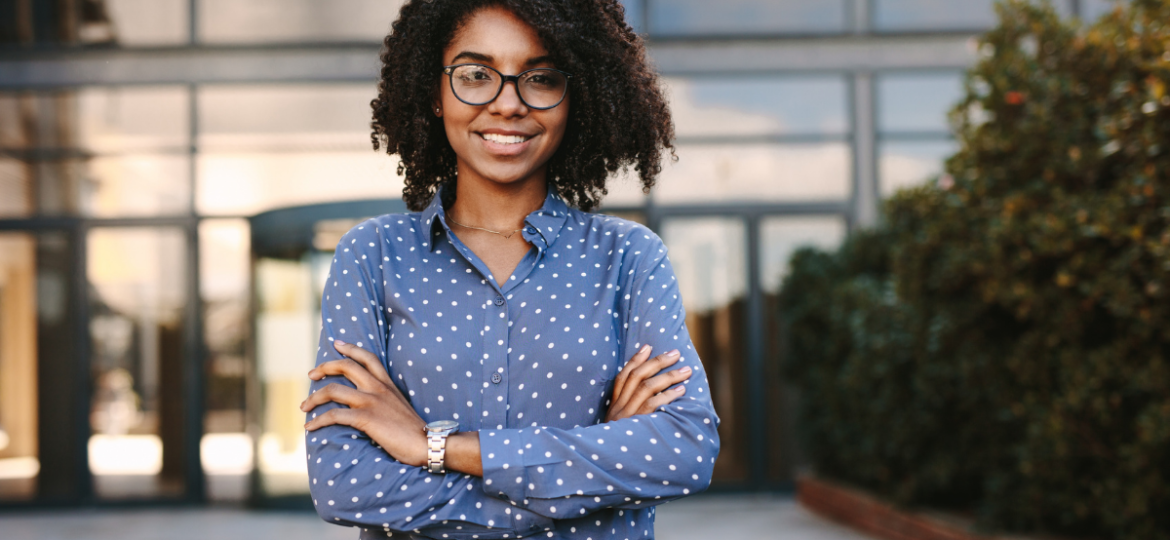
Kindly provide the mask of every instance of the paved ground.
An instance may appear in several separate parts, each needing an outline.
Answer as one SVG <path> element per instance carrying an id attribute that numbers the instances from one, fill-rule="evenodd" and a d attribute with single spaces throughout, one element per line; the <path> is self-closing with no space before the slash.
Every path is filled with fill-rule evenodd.
<path id="1" fill-rule="evenodd" d="M 188 509 L 45 511 L 0 514 L 0 538 L 8 540 L 355 540 L 356 534 L 353 530 L 326 524 L 313 514 L 248 511 L 212 508 L 208 509 Z M 816 540 L 870 540 L 869 538 L 810 514 L 788 497 L 770 496 L 731 496 L 710 495 L 691 498 L 662 506 L 657 521 L 657 539 L 662 540 L 735 540 L 741 539 Z"/>

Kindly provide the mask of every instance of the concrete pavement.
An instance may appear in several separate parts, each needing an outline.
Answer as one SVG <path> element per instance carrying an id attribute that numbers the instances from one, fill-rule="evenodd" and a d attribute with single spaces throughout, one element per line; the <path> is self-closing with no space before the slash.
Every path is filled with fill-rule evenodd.
<path id="1" fill-rule="evenodd" d="M 353 540 L 358 536 L 354 530 L 324 523 L 313 513 L 263 512 L 211 507 L 175 509 L 38 511 L 0 514 L 0 538 L 7 540 Z M 765 539 L 788 540 L 872 540 L 867 537 L 808 513 L 790 497 L 767 495 L 702 495 L 663 505 L 657 516 L 656 532 L 658 540 L 754 540 Z"/>

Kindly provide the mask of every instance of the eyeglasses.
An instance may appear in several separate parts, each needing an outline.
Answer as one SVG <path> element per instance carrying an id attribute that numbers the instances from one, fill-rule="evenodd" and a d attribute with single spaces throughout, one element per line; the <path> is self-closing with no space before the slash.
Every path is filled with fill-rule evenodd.
<path id="1" fill-rule="evenodd" d="M 562 71 L 550 68 L 537 68 L 524 71 L 516 75 L 504 75 L 492 67 L 479 64 L 470 63 L 444 66 L 443 72 L 449 76 L 450 86 L 456 98 L 464 103 L 475 106 L 484 105 L 494 101 L 501 92 L 504 84 L 510 81 L 514 82 L 520 100 L 529 108 L 541 110 L 550 109 L 560 104 L 566 95 L 570 74 Z"/>

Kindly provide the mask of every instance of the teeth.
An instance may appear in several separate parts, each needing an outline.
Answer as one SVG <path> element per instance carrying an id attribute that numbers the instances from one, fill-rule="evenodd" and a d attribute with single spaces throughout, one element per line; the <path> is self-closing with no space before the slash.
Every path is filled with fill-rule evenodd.
<path id="1" fill-rule="evenodd" d="M 483 139 L 501 144 L 515 144 L 523 142 L 527 139 L 522 136 L 517 136 L 503 135 L 491 133 L 480 134 Z"/>

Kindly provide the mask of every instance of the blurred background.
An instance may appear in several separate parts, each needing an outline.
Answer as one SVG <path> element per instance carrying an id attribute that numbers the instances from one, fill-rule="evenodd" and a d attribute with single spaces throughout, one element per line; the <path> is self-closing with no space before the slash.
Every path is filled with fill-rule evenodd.
<path id="1" fill-rule="evenodd" d="M 396 158 L 371 150 L 368 128 L 380 43 L 402 2 L 391 0 L 0 0 L 0 508 L 175 502 L 309 508 L 300 411 L 319 327 L 318 302 L 331 251 L 340 235 L 363 217 L 404 210 Z M 943 160 L 957 149 L 945 115 L 963 94 L 963 72 L 978 59 L 974 36 L 996 23 L 992 0 L 625 0 L 629 23 L 647 38 L 651 58 L 665 79 L 677 128 L 679 161 L 667 165 L 651 196 L 619 177 L 600 211 L 646 223 L 666 241 L 684 294 L 690 331 L 709 372 L 724 444 L 712 491 L 789 493 L 806 462 L 794 443 L 792 404 L 800 391 L 781 376 L 777 296 L 791 253 L 802 245 L 834 249 L 850 231 L 876 224 L 883 197 L 941 174 Z M 1055 0 L 1062 16 L 1091 19 L 1112 8 L 1107 0 Z"/>

